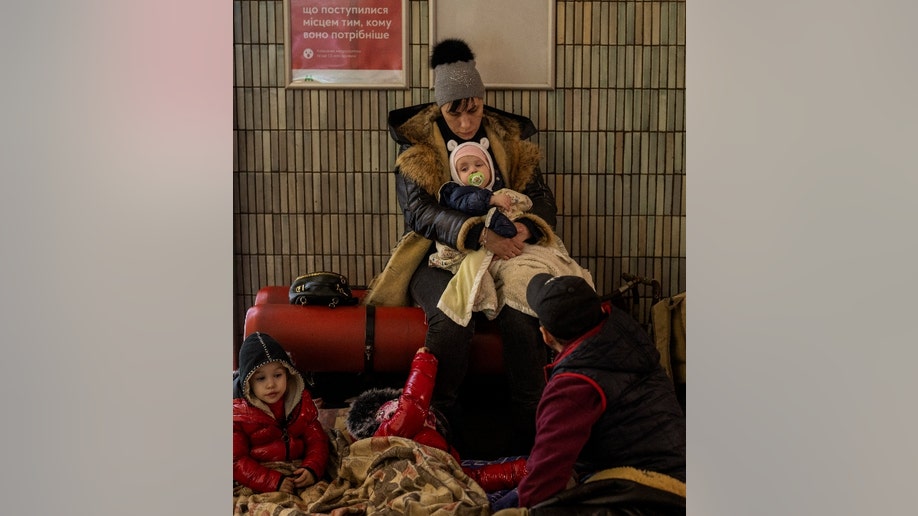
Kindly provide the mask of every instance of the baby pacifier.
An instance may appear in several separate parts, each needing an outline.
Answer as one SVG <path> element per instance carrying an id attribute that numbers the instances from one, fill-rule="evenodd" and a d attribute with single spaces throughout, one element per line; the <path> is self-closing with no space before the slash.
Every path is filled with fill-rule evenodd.
<path id="1" fill-rule="evenodd" d="M 475 171 L 469 175 L 467 180 L 470 185 L 479 187 L 483 185 L 485 180 L 485 177 L 483 173 L 479 171 Z"/>

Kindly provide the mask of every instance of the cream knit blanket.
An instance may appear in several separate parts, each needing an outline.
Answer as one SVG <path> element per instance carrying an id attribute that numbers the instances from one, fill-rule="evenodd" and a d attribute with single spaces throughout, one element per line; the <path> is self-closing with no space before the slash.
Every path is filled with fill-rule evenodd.
<path id="1" fill-rule="evenodd" d="M 470 320 L 473 312 L 481 311 L 490 319 L 494 319 L 505 305 L 532 316 L 536 316 L 526 300 L 526 289 L 532 277 L 539 273 L 548 273 L 555 276 L 572 275 L 584 278 L 595 289 L 590 272 L 581 267 L 569 255 L 561 240 L 555 237 L 550 244 L 544 246 L 526 244 L 521 255 L 508 260 L 495 260 L 492 252 L 482 249 L 468 253 L 442 295 L 437 306 L 456 323 L 465 326 Z"/>

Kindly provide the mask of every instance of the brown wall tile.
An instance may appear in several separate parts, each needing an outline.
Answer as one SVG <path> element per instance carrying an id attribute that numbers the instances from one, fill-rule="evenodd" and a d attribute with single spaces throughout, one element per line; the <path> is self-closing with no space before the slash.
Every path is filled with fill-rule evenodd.
<path id="1" fill-rule="evenodd" d="M 558 232 L 574 258 L 591 271 L 601 293 L 619 286 L 622 271 L 651 277 L 661 282 L 666 296 L 685 291 L 685 3 L 676 1 L 557 1 L 556 8 L 555 89 L 488 91 L 486 103 L 531 117 L 541 132 L 532 139 L 543 149 L 542 169 L 559 202 Z M 261 286 L 289 284 L 297 275 L 316 270 L 335 270 L 348 276 L 353 285 L 365 285 L 382 269 L 404 228 L 391 170 L 398 150 L 385 129 L 388 110 L 430 101 L 428 1 L 409 0 L 409 90 L 286 89 L 282 0 L 237 0 L 233 2 L 234 103 L 233 184 L 234 338 L 241 339 L 244 315 Z"/>

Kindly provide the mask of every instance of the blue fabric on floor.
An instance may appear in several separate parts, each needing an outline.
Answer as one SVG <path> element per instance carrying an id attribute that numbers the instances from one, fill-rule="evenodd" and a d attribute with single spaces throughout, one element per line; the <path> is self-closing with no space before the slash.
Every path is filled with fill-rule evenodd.
<path id="1" fill-rule="evenodd" d="M 518 490 L 515 488 L 505 492 L 505 494 L 496 500 L 492 500 L 489 495 L 489 501 L 492 513 L 506 508 L 517 507 L 519 506 L 519 501 Z"/>

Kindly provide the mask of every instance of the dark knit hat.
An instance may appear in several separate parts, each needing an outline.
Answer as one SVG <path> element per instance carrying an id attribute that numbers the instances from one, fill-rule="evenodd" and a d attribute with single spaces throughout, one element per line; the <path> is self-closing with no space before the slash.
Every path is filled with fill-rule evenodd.
<path id="1" fill-rule="evenodd" d="M 605 316 L 600 299 L 596 292 L 583 278 L 575 276 L 561 276 L 555 277 L 546 273 L 541 273 L 534 276 L 527 287 L 527 300 L 531 308 L 535 311 L 542 326 L 555 337 L 568 340 L 578 337 L 599 324 Z"/>
<path id="2" fill-rule="evenodd" d="M 466 42 L 459 39 L 446 39 L 435 45 L 432 52 L 430 65 L 434 72 L 434 93 L 436 102 L 438 106 L 457 100 L 474 97 L 483 98 L 485 94 L 485 87 L 475 65 L 474 55 Z"/>
<path id="3" fill-rule="evenodd" d="M 266 333 L 254 332 L 245 338 L 240 348 L 238 360 L 239 369 L 238 374 L 234 379 L 234 398 L 244 397 L 252 401 L 249 397 L 248 382 L 255 370 L 264 365 L 273 362 L 281 362 L 295 378 L 294 388 L 302 389 L 305 384 L 290 357 L 281 345 L 272 337 Z"/>

